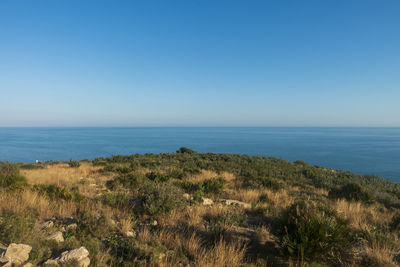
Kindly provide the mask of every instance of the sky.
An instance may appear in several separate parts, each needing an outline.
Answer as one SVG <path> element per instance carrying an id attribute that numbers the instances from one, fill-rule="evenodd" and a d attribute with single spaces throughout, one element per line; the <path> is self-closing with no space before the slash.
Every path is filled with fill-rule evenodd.
<path id="1" fill-rule="evenodd" d="M 338 0 L 334 1 L 308 0 L 295 1 L 285 0 L 242 0 L 120 1 L 42 0 L 1 0 L 0 5 L 0 126 L 400 126 L 400 0 Z"/>

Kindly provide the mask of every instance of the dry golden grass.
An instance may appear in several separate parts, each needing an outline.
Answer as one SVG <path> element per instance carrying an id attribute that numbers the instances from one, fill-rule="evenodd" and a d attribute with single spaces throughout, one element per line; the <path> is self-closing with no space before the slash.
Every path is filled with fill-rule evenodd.
<path id="1" fill-rule="evenodd" d="M 21 174 L 25 176 L 30 184 L 52 184 L 63 187 L 69 188 L 78 185 L 78 192 L 88 197 L 92 198 L 96 196 L 104 190 L 106 181 L 113 178 L 98 171 L 103 168 L 100 166 L 94 166 L 90 163 L 81 163 L 80 167 L 74 168 L 69 167 L 68 164 L 62 163 L 64 164 L 48 165 L 43 169 L 21 170 Z"/>
<path id="2" fill-rule="evenodd" d="M 384 224 L 391 220 L 392 214 L 388 212 L 384 209 L 383 210 L 374 205 L 370 205 L 368 206 L 364 205 L 360 202 L 349 202 L 343 199 L 335 201 L 333 205 L 337 212 L 345 218 L 350 220 L 350 225 L 355 229 L 363 229 L 371 225 L 380 225 Z"/>
<path id="3" fill-rule="evenodd" d="M 81 163 L 80 167 L 76 168 L 72 168 L 63 163 L 63 164 L 52 165 L 48 165 L 43 169 L 21 170 L 21 174 L 26 177 L 30 184 L 53 184 L 66 187 L 70 185 L 75 184 L 83 180 L 89 180 L 96 181 L 108 179 L 110 177 L 106 177 L 97 171 L 103 168 L 100 166 L 94 166 L 90 163 Z"/>
<path id="4" fill-rule="evenodd" d="M 140 230 L 139 231 L 137 235 L 138 240 L 142 243 L 144 243 L 146 244 L 150 242 L 152 237 L 152 235 L 150 231 L 146 226 L 145 228 L 144 228 Z"/>
<path id="5" fill-rule="evenodd" d="M 181 238 L 180 234 L 166 228 L 164 228 L 160 230 L 157 237 L 159 241 L 169 249 L 176 250 L 179 248 L 184 240 L 185 239 Z"/>
<path id="6" fill-rule="evenodd" d="M 237 190 L 232 190 L 227 193 L 229 193 L 229 197 L 233 199 L 249 203 L 254 203 L 258 202 L 260 195 L 264 193 L 265 190 L 245 189 L 239 189 Z"/>
<path id="7" fill-rule="evenodd" d="M 3 194 L 0 195 L 0 210 L 1 214 L 12 213 L 20 215 L 29 209 L 34 210 L 38 212 L 40 218 L 46 218 L 50 217 L 55 213 L 51 206 L 48 200 L 42 196 L 35 192 L 28 190 L 24 190 L 23 192 L 17 193 L 15 192 Z"/>
<path id="8" fill-rule="evenodd" d="M 239 241 L 231 242 L 226 242 L 225 240 L 221 239 L 212 246 L 209 247 L 205 246 L 203 241 L 194 232 L 190 233 L 179 233 L 168 230 L 161 230 L 157 238 L 163 244 L 168 248 L 176 251 L 179 247 L 184 247 L 189 255 L 194 261 L 194 266 L 204 267 L 209 266 L 224 267 L 241 265 L 245 256 L 246 248 L 245 244 Z M 174 266 L 177 262 L 173 259 L 165 266 Z"/>
<path id="9" fill-rule="evenodd" d="M 370 259 L 373 259 L 377 266 L 398 266 L 398 263 L 395 262 L 394 257 L 399 254 L 399 249 L 394 247 L 385 242 L 376 238 L 371 241 L 372 242 L 361 247 L 361 253 Z M 394 243 L 398 244 L 398 238 L 396 235 L 392 235 L 391 238 Z"/>
<path id="10" fill-rule="evenodd" d="M 184 221 L 185 213 L 184 211 L 177 210 L 173 210 L 171 213 L 159 215 L 157 218 L 158 224 L 164 227 L 165 226 L 174 226 L 183 221 Z"/>
<path id="11" fill-rule="evenodd" d="M 196 260 L 197 266 L 216 266 L 220 267 L 239 266 L 243 263 L 243 260 L 245 256 L 246 248 L 244 244 L 239 241 L 235 242 L 227 242 L 221 238 L 218 242 L 216 242 L 212 250 L 205 253 L 200 257 Z"/>
<path id="12" fill-rule="evenodd" d="M 235 177 L 232 173 L 224 172 L 223 172 L 219 174 L 214 171 L 208 170 L 202 170 L 200 174 L 197 174 L 192 176 L 188 178 L 189 180 L 195 183 L 201 182 L 205 180 L 215 178 L 220 177 L 228 181 L 230 181 L 234 179 Z"/>
<path id="13" fill-rule="evenodd" d="M 128 218 L 125 218 L 120 220 L 119 228 L 121 232 L 122 233 L 124 234 L 125 233 L 131 230 L 132 230 L 132 225 L 133 227 L 132 220 Z"/>
<path id="14" fill-rule="evenodd" d="M 257 203 L 261 195 L 265 195 L 268 200 L 267 206 L 272 206 L 277 209 L 281 210 L 285 209 L 291 205 L 295 202 L 295 198 L 290 194 L 293 192 L 298 192 L 299 189 L 296 187 L 288 187 L 278 191 L 274 191 L 269 189 L 262 189 L 258 190 L 252 189 L 246 189 L 230 190 L 228 193 L 230 198 L 233 199 L 238 200 L 249 203 Z"/>
<path id="15" fill-rule="evenodd" d="M 67 163 L 48 166 L 44 169 L 25 170 L 21 171 L 30 184 L 52 184 L 69 188 L 77 186 L 79 192 L 88 197 L 84 202 L 78 203 L 62 200 L 52 201 L 32 190 L 26 189 L 18 193 L 6 193 L 0 194 L 0 215 L 11 213 L 22 214 L 27 210 L 35 210 L 41 220 L 54 217 L 61 218 L 68 218 L 75 215 L 77 211 L 86 212 L 89 216 L 96 218 L 101 214 L 107 217 L 116 230 L 123 234 L 135 228 L 130 218 L 132 211 L 121 208 L 112 208 L 100 202 L 90 199 L 101 193 L 106 181 L 113 178 L 98 171 L 103 167 L 94 166 L 90 163 L 81 163 L 80 168 L 70 168 Z M 201 204 L 193 205 L 181 210 L 175 210 L 170 213 L 156 216 L 159 230 L 152 233 L 148 227 L 139 228 L 136 240 L 151 247 L 152 241 L 159 242 L 167 248 L 176 252 L 183 248 L 189 257 L 191 266 L 239 266 L 244 263 L 246 248 L 245 241 L 236 237 L 219 240 L 213 244 L 207 243 L 207 235 L 203 235 L 208 229 L 204 220 L 205 216 L 214 217 L 223 216 L 225 211 L 233 208 L 228 206 L 216 203 L 211 206 L 205 206 Z M 255 203 L 256 207 L 271 208 L 273 216 L 286 209 L 296 201 L 296 197 L 302 194 L 301 188 L 288 186 L 278 191 L 274 191 L 267 188 L 257 190 L 241 188 L 232 173 L 225 172 L 220 174 L 205 169 L 199 174 L 186 179 L 196 183 L 209 179 L 221 177 L 228 181 L 225 193 L 218 197 L 233 199 L 249 203 Z M 392 218 L 393 214 L 386 209 L 376 204 L 367 206 L 359 202 L 349 202 L 344 199 L 330 202 L 341 216 L 349 220 L 352 228 L 356 230 L 368 229 L 372 226 L 386 225 Z M 398 250 L 387 244 L 378 240 L 363 244 L 359 249 L 360 254 L 375 260 L 379 266 L 395 266 L 394 257 L 399 254 Z M 266 242 L 277 242 L 267 226 L 262 226 L 256 229 L 253 239 L 262 244 Z M 177 266 L 183 260 L 176 254 L 149 262 L 147 266 Z M 109 251 L 103 251 L 96 257 L 101 264 L 111 257 Z M 314 193 L 323 196 L 327 196 L 329 191 L 322 189 L 309 189 Z M 300 260 L 299 262 L 290 262 L 288 266 L 309 266 Z M 236 231 L 231 225 L 222 225 L 225 230 Z M 138 221 L 143 221 L 148 218 L 143 215 L 138 217 Z M 147 173 L 148 169 L 142 169 L 138 172 Z M 235 208 L 238 212 L 245 212 L 240 208 Z M 262 195 L 266 201 L 259 201 Z M 395 243 L 400 243 L 394 235 Z M 131 198 L 136 193 L 131 193 Z"/>
<path id="16" fill-rule="evenodd" d="M 36 211 L 40 219 L 50 218 L 56 216 L 60 218 L 64 218 L 72 216 L 76 211 L 76 204 L 70 201 L 65 201 L 61 200 L 57 202 L 50 202 L 46 197 L 42 196 L 38 193 L 27 189 L 21 192 L 17 193 L 6 193 L 0 195 L 0 214 L 11 213 L 20 215 L 28 210 L 32 210 Z"/>

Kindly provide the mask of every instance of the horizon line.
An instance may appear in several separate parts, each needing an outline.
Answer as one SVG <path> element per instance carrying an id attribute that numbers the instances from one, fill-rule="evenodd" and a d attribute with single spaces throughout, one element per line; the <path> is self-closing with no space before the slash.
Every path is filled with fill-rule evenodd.
<path id="1" fill-rule="evenodd" d="M 12 126 L 4 126 L 0 125 L 0 128 L 400 128 L 400 125 L 396 126 L 392 125 L 385 126 L 379 125 L 303 125 L 241 125 L 46 125 L 34 126 L 30 125 L 24 126 L 20 125 Z"/>

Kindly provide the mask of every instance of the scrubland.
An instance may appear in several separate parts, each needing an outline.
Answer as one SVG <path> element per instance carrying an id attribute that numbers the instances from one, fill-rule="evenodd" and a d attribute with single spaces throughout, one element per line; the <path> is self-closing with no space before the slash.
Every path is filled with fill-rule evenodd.
<path id="1" fill-rule="evenodd" d="M 49 259 L 58 256 L 60 252 L 85 246 L 90 253 L 90 266 L 399 266 L 400 200 L 400 185 L 374 176 L 365 176 L 310 165 L 302 161 L 291 162 L 275 158 L 241 155 L 201 153 L 182 147 L 175 153 L 120 156 L 90 160 L 33 164 L 0 163 L 0 243 L 6 246 L 11 243 L 24 243 L 33 247 L 28 261 L 36 266 L 40 266 Z M 64 239 L 63 243 L 47 239 L 50 233 L 61 230 Z"/>

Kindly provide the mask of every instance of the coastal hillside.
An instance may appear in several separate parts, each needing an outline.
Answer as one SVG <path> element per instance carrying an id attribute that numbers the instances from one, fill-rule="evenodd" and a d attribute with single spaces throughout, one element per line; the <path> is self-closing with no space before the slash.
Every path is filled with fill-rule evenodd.
<path id="1" fill-rule="evenodd" d="M 400 262 L 400 199 L 400 184 L 374 176 L 362 175 L 310 165 L 302 160 L 291 162 L 276 158 L 229 154 L 201 153 L 182 147 L 175 153 L 115 156 L 90 160 L 60 162 L 56 161 L 33 164 L 1 162 L 0 167 L 0 266 L 229 266 L 398 266 Z"/>

